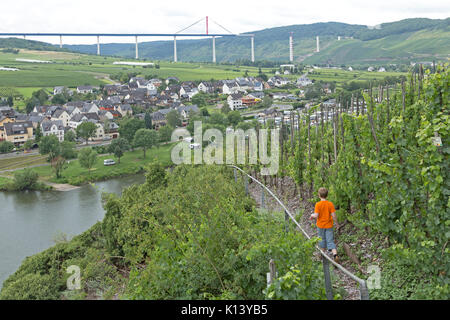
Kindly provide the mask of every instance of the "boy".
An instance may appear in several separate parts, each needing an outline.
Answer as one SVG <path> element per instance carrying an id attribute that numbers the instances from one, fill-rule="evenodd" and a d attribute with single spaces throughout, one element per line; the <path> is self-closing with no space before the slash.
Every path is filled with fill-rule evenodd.
<path id="1" fill-rule="evenodd" d="M 318 228 L 318 236 L 322 239 L 318 246 L 324 250 L 328 248 L 328 251 L 332 251 L 334 259 L 337 263 L 339 261 L 333 235 L 333 220 L 335 223 L 337 228 L 339 228 L 336 215 L 335 210 L 333 203 L 327 200 L 328 190 L 322 187 L 318 191 L 320 201 L 316 203 L 314 213 L 310 215 L 310 219 L 317 219 L 316 224 Z"/>

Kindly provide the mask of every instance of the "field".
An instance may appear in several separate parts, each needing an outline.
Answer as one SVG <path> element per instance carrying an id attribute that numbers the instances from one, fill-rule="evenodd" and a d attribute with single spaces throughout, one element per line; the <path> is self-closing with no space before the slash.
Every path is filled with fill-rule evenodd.
<path id="1" fill-rule="evenodd" d="M 96 163 L 89 174 L 88 170 L 81 167 L 78 160 L 70 160 L 66 168 L 62 173 L 62 178 L 56 179 L 53 171 L 50 166 L 42 166 L 31 169 L 38 173 L 41 180 L 59 183 L 81 184 L 90 181 L 102 180 L 127 174 L 139 173 L 144 165 L 156 159 L 166 166 L 171 164 L 170 152 L 173 146 L 172 143 L 158 147 L 147 150 L 145 159 L 143 159 L 143 150 L 137 150 L 126 152 L 119 162 L 113 155 L 104 155 L 98 156 Z M 106 159 L 114 159 L 117 163 L 112 166 L 104 166 L 102 161 Z M 4 172 L 3 177 L 13 177 L 14 172 Z"/>
<path id="2" fill-rule="evenodd" d="M 19 54 L 5 53 L 0 53 L 0 66 L 18 68 L 20 71 L 0 71 L 0 88 L 10 87 L 15 88 L 27 98 L 34 91 L 40 88 L 50 90 L 55 86 L 65 86 L 73 88 L 82 85 L 97 85 L 112 83 L 110 75 L 121 73 L 135 72 L 142 76 L 149 75 L 164 78 L 171 76 L 176 76 L 182 81 L 192 80 L 231 79 L 243 76 L 246 70 L 250 76 L 257 76 L 259 68 L 246 66 L 216 65 L 209 63 L 192 63 L 160 61 L 152 61 L 160 65 L 160 69 L 135 66 L 114 65 L 113 62 L 127 60 L 110 57 L 61 52 L 41 51 L 36 51 L 21 49 Z M 335 81 L 339 83 L 354 80 L 369 80 L 382 78 L 389 75 L 398 75 L 399 73 L 384 73 L 361 71 L 348 71 L 337 69 L 315 69 L 315 74 L 310 75 L 311 79 L 326 81 Z M 50 64 L 16 61 L 17 58 L 25 59 L 46 60 L 55 62 Z M 273 77 L 273 68 L 262 68 L 262 72 Z M 299 75 L 287 75 L 291 79 L 296 79 Z"/>

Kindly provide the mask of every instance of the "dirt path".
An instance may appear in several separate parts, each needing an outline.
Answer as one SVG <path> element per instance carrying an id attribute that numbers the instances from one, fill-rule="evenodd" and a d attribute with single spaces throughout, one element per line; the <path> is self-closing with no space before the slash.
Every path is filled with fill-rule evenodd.
<path id="1" fill-rule="evenodd" d="M 316 236 L 317 232 L 313 227 L 309 219 L 309 215 L 313 212 L 314 208 L 312 204 L 306 201 L 299 202 L 300 197 L 292 179 L 286 176 L 282 181 L 278 181 L 275 185 L 266 185 L 285 205 L 291 213 L 297 215 L 302 214 L 301 218 L 299 222 L 302 227 L 309 236 Z M 343 288 L 346 292 L 344 298 L 346 300 L 360 300 L 360 294 L 357 283 L 335 267 L 331 266 L 330 270 L 338 281 L 333 283 L 333 293 L 337 293 L 339 288 Z M 255 199 L 259 207 L 261 202 L 261 187 L 255 183 L 249 183 L 249 194 Z M 265 208 L 272 211 L 283 211 L 280 205 L 266 192 L 265 197 Z M 347 269 L 353 273 L 355 273 L 354 267 L 344 261 L 340 263 Z M 339 243 L 339 236 L 335 237 L 336 245 Z M 315 259 L 321 259 L 320 256 L 315 254 Z M 340 253 L 341 257 L 344 253 Z M 297 227 L 298 232 L 302 232 L 298 229 Z M 260 181 L 264 183 L 261 179 Z"/>

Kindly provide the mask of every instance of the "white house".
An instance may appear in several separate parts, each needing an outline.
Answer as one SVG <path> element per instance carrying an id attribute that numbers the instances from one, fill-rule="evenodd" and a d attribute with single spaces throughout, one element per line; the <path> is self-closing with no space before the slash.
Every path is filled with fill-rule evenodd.
<path id="1" fill-rule="evenodd" d="M 198 86 L 198 90 L 201 91 L 205 93 L 210 93 L 214 92 L 214 87 L 212 83 L 210 82 L 201 82 Z"/>
<path id="2" fill-rule="evenodd" d="M 313 83 L 310 79 L 305 76 L 303 76 L 297 79 L 297 85 L 301 87 L 307 86 L 312 84 Z"/>
<path id="3" fill-rule="evenodd" d="M 242 107 L 242 95 L 238 93 L 234 94 L 235 93 L 231 94 L 230 94 L 227 99 L 228 104 L 231 110 L 235 110 L 241 107 Z"/>
<path id="4" fill-rule="evenodd" d="M 41 124 L 41 128 L 43 136 L 46 136 L 53 135 L 57 136 L 60 142 L 64 141 L 64 126 L 63 121 L 59 120 L 54 121 L 48 120 L 44 120 Z"/>
<path id="5" fill-rule="evenodd" d="M 157 88 L 154 83 L 149 82 L 148 81 L 146 86 L 148 95 L 156 95 L 157 93 Z"/>
<path id="6" fill-rule="evenodd" d="M 77 93 L 86 94 L 88 93 L 92 93 L 93 91 L 93 87 L 91 86 L 78 86 L 77 89 Z"/>
<path id="7" fill-rule="evenodd" d="M 70 119 L 71 117 L 67 111 L 63 109 L 57 109 L 52 115 L 51 120 L 58 121 L 56 120 L 61 120 L 63 123 L 64 127 L 67 127 Z"/>
<path id="8" fill-rule="evenodd" d="M 88 119 L 85 115 L 80 113 L 73 116 L 69 121 L 69 127 L 75 129 L 83 122 L 87 121 Z"/>
<path id="9" fill-rule="evenodd" d="M 238 87 L 237 83 L 233 80 L 225 80 L 223 86 L 222 85 L 222 90 L 223 94 L 230 94 L 237 93 L 238 91 Z"/>

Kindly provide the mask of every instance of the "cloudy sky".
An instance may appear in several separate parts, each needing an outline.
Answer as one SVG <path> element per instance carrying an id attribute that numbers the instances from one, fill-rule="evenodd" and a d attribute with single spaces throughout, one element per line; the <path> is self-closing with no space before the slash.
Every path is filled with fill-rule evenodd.
<path id="1" fill-rule="evenodd" d="M 39 0 L 11 0 L 7 5 L 2 4 L 0 12 L 0 32 L 38 32 L 99 33 L 174 33 L 207 16 L 210 18 L 209 33 L 227 33 L 216 24 L 217 23 L 234 33 L 249 32 L 271 27 L 332 21 L 373 26 L 385 22 L 395 21 L 407 18 L 422 17 L 440 19 L 450 17 L 450 0 L 378 0 L 374 1 L 354 0 L 315 0 L 311 1 L 291 0 L 260 0 L 256 1 L 240 0 L 210 1 L 198 0 L 135 0 L 131 1 L 117 0 Z M 95 38 L 66 38 L 63 43 L 95 43 Z M 205 20 L 187 30 L 187 33 L 205 33 Z M 134 39 L 118 38 L 107 38 L 102 42 L 132 42 Z M 33 38 L 37 40 L 59 43 L 59 38 Z M 143 38 L 139 41 L 149 41 L 154 39 Z"/>

